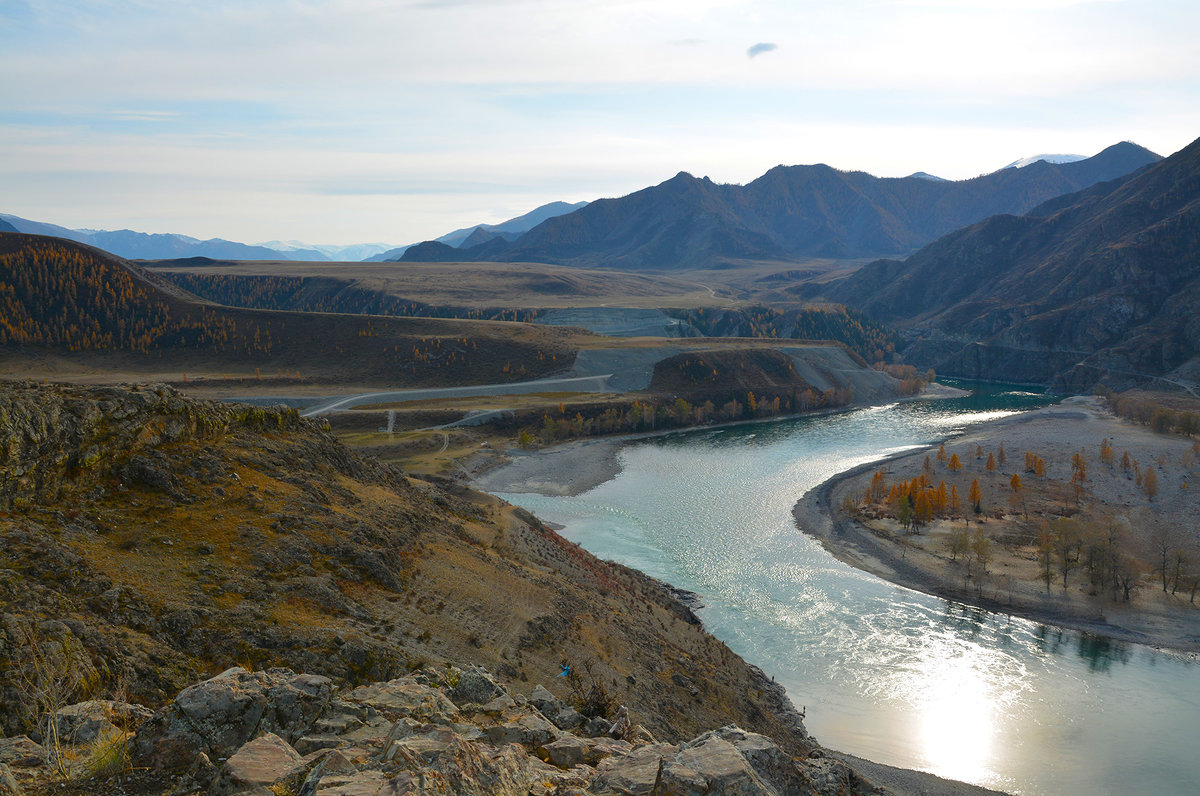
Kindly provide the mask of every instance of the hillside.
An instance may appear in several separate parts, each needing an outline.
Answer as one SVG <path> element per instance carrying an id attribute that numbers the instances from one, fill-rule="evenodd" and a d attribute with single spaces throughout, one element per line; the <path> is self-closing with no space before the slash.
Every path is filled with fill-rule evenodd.
<path id="1" fill-rule="evenodd" d="M 880 261 L 863 268 L 827 291 L 827 297 L 849 304 L 878 319 L 907 327 L 913 343 L 904 353 L 908 359 L 947 374 L 1044 382 L 1066 389 L 1085 390 L 1102 381 L 1113 388 L 1153 382 L 1160 388 L 1197 382 L 1200 335 L 1195 309 L 1200 301 L 1200 145 L 1199 141 L 1129 178 L 1096 185 L 1088 190 L 1044 204 L 1023 217 L 1000 215 L 942 238 L 904 261 Z"/>
<path id="2" fill-rule="evenodd" d="M 569 341 L 577 332 L 528 325 L 410 318 L 388 318 L 225 308 L 204 302 L 149 271 L 90 247 L 60 239 L 0 232 L 0 355 L 10 361 L 61 359 L 65 369 L 82 367 L 128 373 L 181 373 L 202 368 L 239 372 L 254 381 L 298 373 L 327 381 L 385 382 L 395 387 L 455 384 L 467 380 L 505 382 L 545 375 L 568 367 L 575 351 Z"/>
<path id="3" fill-rule="evenodd" d="M 1037 162 L 1020 169 L 1005 169 L 965 181 L 936 181 L 920 177 L 878 178 L 862 172 L 842 172 L 824 165 L 777 167 L 745 186 L 717 184 L 682 172 L 668 181 L 620 198 L 598 200 L 579 210 L 544 221 L 511 243 L 497 237 L 470 248 L 456 248 L 431 241 L 410 248 L 400 260 L 415 262 L 485 261 L 540 262 L 634 270 L 699 268 L 737 261 L 793 261 L 810 257 L 851 258 L 905 254 L 949 232 L 997 213 L 1023 213 L 1047 200 L 1122 176 L 1160 159 L 1156 154 L 1128 142 L 1115 145 L 1090 158 L 1072 163 Z"/>
<path id="4" fill-rule="evenodd" d="M 506 683 L 545 682 L 568 699 L 567 682 L 553 679 L 565 660 L 637 713 L 637 720 L 662 739 L 677 740 L 733 721 L 772 735 L 795 754 L 811 743 L 764 677 L 696 626 L 694 616 L 665 587 L 633 571 L 598 560 L 545 528 L 531 516 L 478 493 L 453 495 L 349 452 L 318 426 L 287 410 L 266 410 L 187 399 L 167 387 L 83 388 L 0 382 L 2 481 L 0 485 L 0 590 L 6 607 L 0 656 L 0 714 L 6 736 L 28 729 L 21 707 L 29 699 L 13 678 L 29 639 L 78 651 L 85 695 L 107 691 L 122 681 L 137 700 L 155 705 L 190 681 L 240 663 L 260 668 L 282 665 L 355 683 L 387 679 L 448 660 L 469 660 L 492 667 Z"/>

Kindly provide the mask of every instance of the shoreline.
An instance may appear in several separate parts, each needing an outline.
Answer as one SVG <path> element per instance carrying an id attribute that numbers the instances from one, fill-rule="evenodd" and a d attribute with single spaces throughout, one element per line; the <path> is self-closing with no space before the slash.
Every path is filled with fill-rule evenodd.
<path id="1" fill-rule="evenodd" d="M 918 449 L 902 451 L 837 474 L 808 491 L 793 507 L 793 520 L 798 530 L 817 540 L 824 549 L 840 561 L 896 585 L 936 597 L 992 612 L 1116 641 L 1135 644 L 1200 659 L 1200 626 L 1189 636 L 1178 636 L 1173 626 L 1161 627 L 1161 617 L 1143 611 L 1132 611 L 1107 601 L 1096 601 L 1092 611 L 1084 611 L 1057 596 L 1057 591 L 1044 595 L 1022 595 L 1020 603 L 1010 589 L 1008 602 L 982 594 L 975 588 L 960 585 L 958 578 L 934 573 L 911 560 L 895 543 L 881 538 L 872 529 L 837 509 L 845 495 L 860 495 L 869 474 L 894 467 L 911 475 L 920 471 L 920 462 L 937 451 L 938 443 Z M 946 441 L 957 445 L 969 440 L 971 444 L 994 442 L 1007 431 L 1011 434 L 1056 416 L 1063 425 L 1076 421 L 1087 423 L 1096 421 L 1095 410 L 1085 410 L 1090 416 L 1081 418 L 1079 408 L 1089 399 L 1069 399 L 1065 402 L 1004 418 L 975 423 Z M 1139 628 L 1110 622 L 1107 613 L 1134 620 L 1125 624 L 1143 624 Z M 1104 419 L 1109 429 L 1124 422 L 1110 416 Z M 1127 424 L 1131 432 L 1149 434 L 1145 429 Z M 1079 438 L 1080 445 L 1090 446 L 1097 440 Z M 998 597 L 999 585 L 990 589 Z"/>
<path id="2" fill-rule="evenodd" d="M 468 469 L 470 487 L 486 492 L 529 493 L 560 497 L 575 497 L 617 477 L 622 469 L 618 454 L 625 445 L 633 441 L 699 431 L 728 428 L 751 424 L 770 423 L 821 416 L 898 402 L 957 397 L 968 394 L 965 390 L 934 383 L 919 395 L 899 397 L 883 402 L 869 402 L 808 412 L 632 434 L 572 440 L 557 445 L 529 450 L 511 449 L 506 452 L 508 460 L 476 470 Z"/>
<path id="3" fill-rule="evenodd" d="M 622 471 L 618 453 L 630 441 L 702 429 L 778 421 L 819 414 L 858 409 L 871 403 L 813 413 L 640 434 L 568 442 L 554 447 L 510 453 L 511 460 L 470 475 L 470 487 L 487 492 L 533 493 L 554 496 L 576 496 L 614 478 Z M 884 764 L 825 746 L 808 734 L 803 713 L 798 710 L 783 686 L 759 667 L 747 661 L 769 703 L 768 709 L 792 726 L 800 736 L 814 741 L 823 753 L 848 765 L 874 785 L 898 796 L 1004 796 L 1004 792 L 946 778 L 927 772 Z M 694 612 L 704 606 L 700 595 L 676 587 L 663 581 L 651 578 L 669 592 L 679 605 L 682 615 L 694 617 L 699 626 L 707 632 L 703 622 Z M 966 393 L 956 388 L 937 385 L 935 389 L 921 395 L 895 399 L 902 400 L 951 397 Z M 562 478 L 564 472 L 583 471 L 571 478 Z"/>

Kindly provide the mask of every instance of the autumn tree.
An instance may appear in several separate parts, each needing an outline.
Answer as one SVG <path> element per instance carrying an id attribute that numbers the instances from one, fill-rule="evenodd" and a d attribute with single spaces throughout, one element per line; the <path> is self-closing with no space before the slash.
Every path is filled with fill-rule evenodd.
<path id="1" fill-rule="evenodd" d="M 1041 575 L 1046 585 L 1047 593 L 1050 590 L 1054 572 L 1054 539 L 1049 527 L 1043 527 L 1039 533 L 1038 539 L 1037 558 Z"/>
<path id="2" fill-rule="evenodd" d="M 950 471 L 956 472 L 962 469 L 962 465 L 957 454 L 957 453 L 951 455 L 947 466 Z"/>
<path id="3" fill-rule="evenodd" d="M 948 535 L 946 543 L 950 556 L 952 562 L 956 561 L 959 556 L 966 553 L 970 545 L 970 538 L 969 531 L 964 527 L 955 529 Z"/>
<path id="4" fill-rule="evenodd" d="M 920 525 L 927 524 L 931 521 L 933 510 L 932 502 L 930 498 L 930 490 L 926 489 L 922 489 L 917 492 L 915 497 L 913 509 L 913 523 L 914 529 L 919 528 Z"/>
<path id="5" fill-rule="evenodd" d="M 1104 438 L 1101 443 L 1100 448 L 1100 457 L 1103 462 L 1111 467 L 1114 465 L 1115 453 L 1110 440 L 1108 438 Z"/>
<path id="6" fill-rule="evenodd" d="M 1068 587 L 1068 580 L 1070 572 L 1074 570 L 1079 562 L 1079 555 L 1082 544 L 1082 537 L 1081 530 L 1077 521 L 1069 518 L 1060 518 L 1052 523 L 1050 529 L 1052 536 L 1052 542 L 1058 568 L 1062 578 L 1064 592 Z"/>
<path id="7" fill-rule="evenodd" d="M 1028 517 L 1024 496 L 1022 490 L 1022 482 L 1019 474 L 1014 473 L 1010 480 L 1010 488 L 1012 492 L 1014 507 L 1018 499 L 1021 503 L 1022 511 L 1026 518 Z"/>
<path id="8" fill-rule="evenodd" d="M 982 498 L 982 493 L 977 478 L 973 479 L 969 492 L 969 500 L 973 507 L 973 511 L 978 515 L 982 512 L 981 502 Z"/>
<path id="9" fill-rule="evenodd" d="M 989 451 L 985 466 L 985 470 L 989 472 L 995 471 L 997 466 L 995 458 L 993 454 Z"/>
<path id="10" fill-rule="evenodd" d="M 878 503 L 882 501 L 886 492 L 886 478 L 880 470 L 876 470 L 873 475 L 869 491 L 870 498 L 871 502 Z"/>
<path id="11" fill-rule="evenodd" d="M 1148 498 L 1152 501 L 1154 500 L 1159 491 L 1159 480 L 1155 468 L 1151 467 L 1147 467 L 1144 473 L 1142 487 Z"/>

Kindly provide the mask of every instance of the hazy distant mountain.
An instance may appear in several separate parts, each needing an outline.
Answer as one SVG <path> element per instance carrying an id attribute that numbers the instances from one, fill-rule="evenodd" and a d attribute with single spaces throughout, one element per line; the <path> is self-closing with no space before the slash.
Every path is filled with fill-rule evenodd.
<path id="1" fill-rule="evenodd" d="M 11 224 L 1 218 L 0 219 L 0 232 L 18 232 L 18 230 Z"/>
<path id="2" fill-rule="evenodd" d="M 201 256 L 216 259 L 264 260 L 297 259 L 279 251 L 260 246 L 251 246 L 218 238 L 202 240 L 179 234 L 151 234 L 125 230 L 108 231 L 100 230 L 68 229 L 57 225 L 34 221 L 7 214 L 0 214 L 0 218 L 6 221 L 18 231 L 31 234 L 50 235 L 88 244 L 127 259 L 170 259 Z"/>
<path id="3" fill-rule="evenodd" d="M 556 201 L 538 207 L 524 214 L 493 225 L 481 224 L 456 230 L 433 240 L 452 248 L 479 245 L 498 237 L 505 240 L 514 240 L 522 234 L 545 220 L 572 212 L 587 205 L 586 201 L 571 203 Z M 367 261 L 390 261 L 399 260 L 412 245 L 393 249 L 374 256 L 366 257 Z M 480 231 L 491 234 L 475 235 Z M 453 261 L 452 257 L 444 261 Z"/>
<path id="4" fill-rule="evenodd" d="M 1041 205 L 1022 217 L 1001 214 L 941 238 L 902 262 L 885 260 L 869 264 L 826 292 L 826 296 L 862 310 L 875 318 L 908 327 L 915 340 L 905 358 L 950 374 L 1055 383 L 1068 389 L 1086 390 L 1100 380 L 1115 388 L 1165 377 L 1195 382 L 1200 372 L 1200 172 L 1199 139 L 1173 156 L 1131 175 Z"/>
<path id="5" fill-rule="evenodd" d="M 352 262 L 365 260 L 373 255 L 380 254 L 393 248 L 390 244 L 374 243 L 343 245 L 309 244 L 298 241 L 281 241 L 275 240 L 257 244 L 289 255 L 291 259 L 298 260 Z"/>
<path id="6" fill-rule="evenodd" d="M 88 244 L 128 259 L 178 259 L 196 257 L 232 260 L 358 261 L 391 248 L 388 244 L 372 243 L 343 246 L 329 245 L 310 245 L 295 241 L 276 241 L 255 245 L 250 245 L 217 238 L 202 240 L 179 234 L 151 234 L 125 230 L 109 231 L 105 230 L 71 229 L 52 224 L 34 221 L 7 214 L 0 214 L 0 223 L 7 222 L 13 231 L 54 236 Z"/>
<path id="7" fill-rule="evenodd" d="M 1041 154 L 1020 159 L 1008 164 L 1001 168 L 1022 168 L 1039 161 L 1044 161 L 1049 163 L 1058 164 L 1070 163 L 1087 159 L 1087 156 L 1072 154 Z"/>
<path id="8" fill-rule="evenodd" d="M 80 242 L 88 242 L 89 232 L 73 230 L 52 224 L 27 220 L 13 215 L 0 213 L 0 219 L 8 223 L 16 231 L 31 234 L 47 235 L 64 238 Z"/>
<path id="9" fill-rule="evenodd" d="M 1041 160 L 1019 169 L 1006 169 L 964 181 L 935 180 L 924 177 L 878 178 L 863 172 L 843 172 L 824 165 L 777 167 L 747 185 L 722 185 L 681 172 L 668 181 L 617 199 L 601 199 L 573 212 L 545 220 L 513 242 L 495 239 L 457 250 L 452 259 L 539 262 L 638 270 L 720 266 L 742 260 L 792 261 L 809 257 L 856 258 L 907 254 L 945 234 L 998 213 L 1024 213 L 1046 200 L 1125 174 L 1161 159 L 1158 155 L 1132 143 L 1120 143 L 1082 161 L 1056 164 Z M 401 259 L 411 262 L 432 255 L 451 260 L 450 254 L 434 245 L 411 248 Z"/>
<path id="10" fill-rule="evenodd" d="M 457 230 L 435 239 L 440 242 L 457 247 L 463 245 L 467 238 L 478 230 L 495 233 L 495 236 L 506 237 L 511 234 L 519 234 L 527 231 L 545 220 L 572 212 L 589 204 L 585 201 L 574 203 L 556 201 L 538 207 L 525 214 L 494 225 L 483 224 L 468 228 Z"/>
<path id="11" fill-rule="evenodd" d="M 909 178 L 913 178 L 924 179 L 933 181 L 944 182 L 949 181 L 943 178 L 933 175 L 923 171 L 919 171 L 909 175 Z"/>

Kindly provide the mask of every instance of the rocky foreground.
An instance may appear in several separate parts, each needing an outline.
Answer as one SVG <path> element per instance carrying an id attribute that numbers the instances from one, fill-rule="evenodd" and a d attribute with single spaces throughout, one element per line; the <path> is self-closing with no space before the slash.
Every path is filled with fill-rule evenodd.
<path id="1" fill-rule="evenodd" d="M 193 400 L 161 385 L 113 388 L 0 382 L 0 758 L 9 792 L 82 794 L 315 793 L 748 793 L 873 792 L 861 778 L 826 758 L 779 686 L 710 635 L 670 588 L 633 570 L 597 560 L 523 512 L 480 492 L 446 490 L 350 452 L 319 425 L 283 408 L 263 409 Z M 461 660 L 492 673 L 453 668 Z"/>
<path id="2" fill-rule="evenodd" d="M 252 672 L 238 666 L 185 689 L 152 716 L 144 707 L 95 700 L 59 710 L 53 719 L 62 745 L 56 752 L 23 736 L 0 740 L 0 793 L 65 792 L 46 786 L 51 764 L 68 759 L 76 774 L 66 793 L 253 794 L 257 796 L 359 796 L 457 794 L 473 796 L 582 796 L 586 794 L 726 794 L 751 795 L 881 793 L 844 764 L 816 750 L 803 758 L 794 758 L 765 736 L 728 725 L 681 743 L 662 743 L 621 710 L 616 721 L 584 716 L 538 684 L 529 695 L 508 692 L 481 668 L 425 670 L 406 677 L 338 690 L 330 678 L 280 669 Z M 97 757 L 109 760 L 110 770 L 88 776 Z"/>

